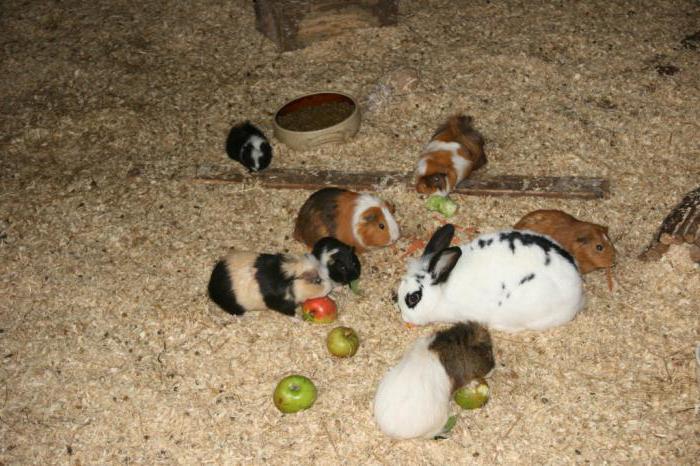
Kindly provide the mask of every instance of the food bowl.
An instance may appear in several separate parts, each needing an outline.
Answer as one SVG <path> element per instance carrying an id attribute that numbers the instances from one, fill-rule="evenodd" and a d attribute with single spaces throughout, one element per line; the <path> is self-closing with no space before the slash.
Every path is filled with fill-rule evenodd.
<path id="1" fill-rule="evenodd" d="M 274 134 L 277 139 L 292 148 L 302 150 L 328 143 L 341 143 L 355 135 L 359 129 L 361 119 L 359 107 L 353 97 L 340 92 L 329 91 L 307 94 L 296 98 L 283 105 L 275 114 L 273 122 Z"/>

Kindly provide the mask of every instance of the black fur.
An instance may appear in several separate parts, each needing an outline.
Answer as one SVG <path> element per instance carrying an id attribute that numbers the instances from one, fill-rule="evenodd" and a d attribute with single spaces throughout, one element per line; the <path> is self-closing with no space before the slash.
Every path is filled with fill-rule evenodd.
<path id="1" fill-rule="evenodd" d="M 536 245 L 545 251 L 546 257 L 545 263 L 547 266 L 550 262 L 549 254 L 551 250 L 560 255 L 576 267 L 576 263 L 570 253 L 565 250 L 555 243 L 544 236 L 532 234 L 520 231 L 514 230 L 513 231 L 501 233 L 499 237 L 499 241 L 508 241 L 510 250 L 515 254 L 515 241 L 518 240 L 525 246 L 532 245 Z"/>
<path id="2" fill-rule="evenodd" d="M 490 335 L 486 328 L 473 322 L 456 324 L 448 329 L 437 332 L 436 337 L 428 348 L 437 354 L 452 383 L 452 391 L 455 391 L 474 379 L 486 376 L 495 366 Z"/>
<path id="3" fill-rule="evenodd" d="M 247 121 L 231 128 L 226 143 L 226 151 L 230 158 L 239 162 L 251 172 L 263 170 L 269 166 L 272 158 L 272 149 L 268 140 L 261 130 Z M 255 149 L 249 142 L 252 136 L 257 136 L 265 140 L 260 146 L 261 157 L 256 168 L 254 159 L 252 155 Z"/>
<path id="4" fill-rule="evenodd" d="M 454 235 L 455 230 L 453 224 L 444 224 L 442 227 L 435 231 L 425 248 L 423 254 L 425 256 L 448 248 Z"/>
<path id="5" fill-rule="evenodd" d="M 283 255 L 279 254 L 260 254 L 256 259 L 254 265 L 256 270 L 255 274 L 255 278 L 258 284 L 266 306 L 270 309 L 275 310 L 289 316 L 294 316 L 296 307 L 295 298 L 293 294 L 293 283 L 294 277 L 288 276 L 282 269 L 285 259 Z"/>
<path id="6" fill-rule="evenodd" d="M 433 279 L 431 284 L 436 285 L 447 281 L 452 270 L 454 268 L 462 254 L 461 248 L 456 246 L 441 250 L 432 257 L 429 263 L 428 270 L 430 272 Z M 447 261 L 441 266 L 440 270 L 435 270 L 439 262 L 447 254 Z"/>
<path id="7" fill-rule="evenodd" d="M 208 294 L 210 298 L 214 302 L 225 311 L 233 315 L 241 315 L 245 313 L 245 309 L 238 304 L 233 290 L 229 271 L 225 261 L 218 261 L 212 272 L 208 286 Z"/>
<path id="8" fill-rule="evenodd" d="M 530 281 L 535 278 L 535 273 L 530 273 L 521 279 L 519 283 L 520 285 L 524 284 L 529 281 Z"/>
<path id="9" fill-rule="evenodd" d="M 314 245 L 311 253 L 320 261 L 324 253 L 330 251 L 335 251 L 325 265 L 328 269 L 330 278 L 335 282 L 341 284 L 347 284 L 359 278 L 361 273 L 361 265 L 354 248 L 333 237 L 326 237 L 317 241 Z"/>

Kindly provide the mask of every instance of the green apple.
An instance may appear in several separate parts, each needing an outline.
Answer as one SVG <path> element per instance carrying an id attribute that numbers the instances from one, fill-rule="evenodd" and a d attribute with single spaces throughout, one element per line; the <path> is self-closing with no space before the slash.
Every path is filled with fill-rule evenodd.
<path id="1" fill-rule="evenodd" d="M 317 396 L 317 390 L 313 382 L 305 376 L 295 374 L 283 378 L 277 385 L 273 394 L 273 400 L 276 407 L 283 413 L 293 413 L 310 408 L 316 400 Z"/>
<path id="2" fill-rule="evenodd" d="M 329 352 L 338 357 L 351 357 L 357 352 L 359 345 L 359 338 L 356 332 L 352 328 L 341 326 L 335 328 L 329 332 L 326 342 Z"/>
<path id="3" fill-rule="evenodd" d="M 456 403 L 461 407 L 465 409 L 473 409 L 480 408 L 485 405 L 489 398 L 490 394 L 490 389 L 487 383 L 484 379 L 474 379 L 467 384 L 456 391 L 453 397 Z"/>

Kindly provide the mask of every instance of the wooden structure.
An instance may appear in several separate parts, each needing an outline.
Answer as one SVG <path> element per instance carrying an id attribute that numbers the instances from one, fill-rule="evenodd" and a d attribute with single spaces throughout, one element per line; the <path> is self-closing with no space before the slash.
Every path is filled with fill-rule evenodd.
<path id="1" fill-rule="evenodd" d="M 350 172 L 326 170 L 269 169 L 253 175 L 243 173 L 235 167 L 202 165 L 197 168 L 194 181 L 205 183 L 230 183 L 259 182 L 265 187 L 281 189 L 305 189 L 314 190 L 329 186 L 335 186 L 360 191 L 375 191 L 383 187 L 402 185 L 414 190 L 414 173 L 382 171 L 370 172 Z M 480 176 L 468 178 L 458 185 L 453 194 L 480 195 L 533 196 L 556 198 L 595 199 L 607 197 L 609 192 L 609 184 L 606 179 L 585 177 L 532 177 L 508 175 L 485 178 Z"/>
<path id="2" fill-rule="evenodd" d="M 638 257 L 643 260 L 658 260 L 669 249 L 672 244 L 690 243 L 690 253 L 691 259 L 700 263 L 700 186 L 685 195 L 683 199 L 677 204 L 665 218 L 655 234 L 651 242 Z"/>
<path id="3" fill-rule="evenodd" d="M 397 24 L 399 0 L 254 0 L 257 29 L 274 42 L 284 51 L 302 48 L 314 42 L 360 28 L 377 27 Z"/>

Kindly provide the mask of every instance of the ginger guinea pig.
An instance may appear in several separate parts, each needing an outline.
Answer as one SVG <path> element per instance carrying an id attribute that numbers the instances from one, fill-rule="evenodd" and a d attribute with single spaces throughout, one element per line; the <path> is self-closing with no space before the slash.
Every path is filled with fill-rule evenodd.
<path id="1" fill-rule="evenodd" d="M 557 210 L 537 210 L 527 214 L 516 223 L 514 229 L 528 230 L 547 235 L 557 242 L 575 257 L 580 272 L 584 274 L 600 268 L 609 268 L 615 263 L 615 249 L 608 236 L 608 227 L 588 222 L 580 221 L 565 212 Z"/>
<path id="2" fill-rule="evenodd" d="M 333 187 L 328 187 L 315 192 L 306 200 L 299 212 L 295 225 L 294 238 L 310 247 L 323 237 L 330 236 L 356 248 L 357 252 L 361 252 L 371 247 L 382 247 L 394 243 L 400 236 L 399 227 L 393 215 L 394 209 L 392 205 L 371 194 L 354 192 L 349 190 Z"/>
<path id="3" fill-rule="evenodd" d="M 487 160 L 483 149 L 484 141 L 480 133 L 472 128 L 472 118 L 464 115 L 457 115 L 448 119 L 446 123 L 438 128 L 420 156 L 416 170 L 416 190 L 421 193 L 447 195 L 462 181 L 468 177 L 472 172 L 486 164 Z"/>

